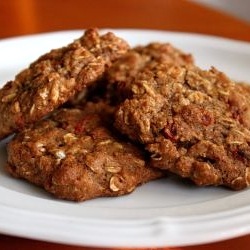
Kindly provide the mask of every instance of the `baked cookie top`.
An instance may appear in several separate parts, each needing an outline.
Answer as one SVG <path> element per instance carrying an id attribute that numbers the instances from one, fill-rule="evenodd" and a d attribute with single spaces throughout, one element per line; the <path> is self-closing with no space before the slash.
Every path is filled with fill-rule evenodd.
<path id="1" fill-rule="evenodd" d="M 164 64 L 183 65 L 194 65 L 194 60 L 191 54 L 184 53 L 184 52 L 176 48 L 169 43 L 161 43 L 156 42 L 143 46 L 138 46 L 130 50 L 113 63 L 107 71 L 105 75 L 107 80 L 107 85 L 108 93 L 114 100 L 114 102 L 118 103 L 130 96 L 131 92 L 131 83 L 140 71 L 144 71 L 146 67 L 147 68 L 154 68 L 155 65 L 163 63 Z"/>
<path id="2" fill-rule="evenodd" d="M 194 60 L 191 54 L 187 54 L 176 48 L 169 43 L 162 43 L 154 42 L 156 43 L 151 43 L 145 46 L 138 46 L 130 50 L 122 56 L 111 66 L 107 72 L 107 77 L 110 83 L 117 82 L 127 82 L 129 78 L 136 76 L 142 69 L 151 65 L 153 66 L 157 64 L 164 63 L 180 65 L 194 65 Z"/>
<path id="3" fill-rule="evenodd" d="M 34 127 L 24 129 L 21 133 L 17 134 L 14 139 L 10 142 L 7 149 L 8 153 L 8 164 L 7 169 L 13 176 L 26 179 L 31 182 L 43 187 L 49 192 L 60 198 L 71 200 L 80 201 L 102 196 L 118 196 L 132 192 L 136 186 L 148 181 L 163 176 L 162 172 L 147 166 L 145 152 L 130 143 L 119 138 L 109 125 L 113 112 L 113 108 L 102 102 L 96 103 L 97 104 L 88 102 L 84 108 L 62 109 L 55 112 L 50 118 L 39 121 Z"/>
<path id="4" fill-rule="evenodd" d="M 116 113 L 116 128 L 135 141 L 142 143 L 151 155 L 151 162 L 153 166 L 163 169 L 167 169 L 181 176 L 191 178 L 197 185 L 224 185 L 234 189 L 242 189 L 250 184 L 250 116 L 249 93 L 244 90 L 244 86 L 236 84 L 225 75 L 214 68 L 208 71 L 202 70 L 196 67 L 173 66 L 164 64 L 160 64 L 138 74 L 134 81 L 130 84 L 132 96 L 121 104 Z"/>
<path id="5" fill-rule="evenodd" d="M 16 131 L 21 130 L 27 125 L 40 119 L 71 98 L 76 94 L 100 78 L 106 69 L 110 66 L 112 62 L 126 52 L 129 47 L 127 43 L 113 34 L 109 33 L 100 36 L 96 29 L 88 29 L 84 35 L 67 46 L 62 48 L 52 50 L 35 61 L 29 67 L 18 74 L 13 81 L 8 82 L 0 91 L 0 139 Z"/>

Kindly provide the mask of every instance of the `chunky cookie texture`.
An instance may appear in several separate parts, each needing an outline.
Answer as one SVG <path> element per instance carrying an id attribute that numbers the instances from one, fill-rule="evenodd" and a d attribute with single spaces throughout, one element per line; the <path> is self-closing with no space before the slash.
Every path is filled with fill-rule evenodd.
<path id="1" fill-rule="evenodd" d="M 157 64 L 161 64 L 186 65 L 194 65 L 194 60 L 191 54 L 187 54 L 167 43 L 151 43 L 145 46 L 138 46 L 130 50 L 113 63 L 111 67 L 107 71 L 105 75 L 107 80 L 107 92 L 114 101 L 114 103 L 118 103 L 123 101 L 131 95 L 131 86 L 130 86 L 134 79 L 140 71 L 143 71 L 147 68 L 154 68 Z"/>
<path id="2" fill-rule="evenodd" d="M 184 65 L 194 65 L 194 60 L 191 54 L 187 54 L 167 43 L 151 43 L 145 46 L 138 46 L 130 50 L 118 59 L 110 68 L 107 73 L 107 77 L 109 82 L 113 83 L 118 82 L 126 82 L 132 77 L 136 76 L 142 69 L 151 65 L 151 67 L 160 63 L 165 64 L 165 63 L 169 64 Z"/>
<path id="3" fill-rule="evenodd" d="M 100 36 L 96 29 L 88 29 L 84 35 L 67 46 L 59 49 L 55 49 L 44 55 L 34 62 L 26 69 L 17 75 L 15 80 L 8 82 L 0 91 L 0 138 L 4 138 L 13 132 L 22 130 L 27 125 L 32 123 L 40 119 L 71 98 L 77 93 L 89 86 L 103 75 L 104 71 L 110 66 L 112 62 L 118 58 L 127 51 L 129 47 L 127 43 L 121 39 L 110 33 Z"/>
<path id="4" fill-rule="evenodd" d="M 244 86 L 233 82 L 225 75 L 214 68 L 206 72 L 196 67 L 159 64 L 153 68 L 147 69 L 137 75 L 130 85 L 131 97 L 121 104 L 116 113 L 116 128 L 134 141 L 141 143 L 151 155 L 151 163 L 154 167 L 168 170 L 181 176 L 192 180 L 198 185 L 224 185 L 238 191 L 250 185 L 250 116 L 249 93 L 244 90 Z"/>
<path id="5" fill-rule="evenodd" d="M 51 118 L 40 121 L 34 127 L 25 129 L 14 138 L 8 145 L 8 162 L 7 169 L 9 173 L 15 177 L 22 178 L 43 187 L 49 192 L 59 198 L 77 201 L 82 201 L 103 196 L 120 196 L 131 192 L 139 185 L 143 183 L 163 176 L 162 172 L 147 166 L 145 158 L 144 152 L 131 144 L 119 138 L 109 126 L 114 109 L 101 102 L 96 104 L 88 102 L 83 110 L 78 108 L 70 109 L 61 109 L 55 112 Z"/>

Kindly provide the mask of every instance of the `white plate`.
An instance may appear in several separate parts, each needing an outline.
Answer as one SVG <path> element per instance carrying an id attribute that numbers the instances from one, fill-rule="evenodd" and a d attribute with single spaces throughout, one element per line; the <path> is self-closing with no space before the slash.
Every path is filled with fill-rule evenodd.
<path id="1" fill-rule="evenodd" d="M 133 194 L 117 198 L 102 198 L 80 203 L 74 203 L 55 199 L 39 188 L 20 180 L 10 178 L 3 169 L 6 159 L 5 147 L 7 139 L 0 144 L 0 232 L 13 235 L 56 242 L 80 245 L 119 247 L 141 247 L 180 246 L 212 242 L 230 238 L 250 233 L 250 190 L 235 192 L 219 187 L 199 188 L 172 177 L 152 182 L 140 187 Z M 208 36 L 192 34 L 139 30 L 114 30 L 116 34 L 128 40 L 132 45 L 143 44 L 154 41 L 169 42 L 182 49 L 193 54 L 198 65 L 204 68 L 208 68 L 212 65 L 224 71 L 231 77 L 240 81 L 250 81 L 250 44 Z M 53 48 L 64 45 L 81 35 L 81 31 L 68 31 L 7 39 L 0 41 L 0 80 L 2 84 L 9 79 L 13 79 L 14 75 L 43 53 Z"/>

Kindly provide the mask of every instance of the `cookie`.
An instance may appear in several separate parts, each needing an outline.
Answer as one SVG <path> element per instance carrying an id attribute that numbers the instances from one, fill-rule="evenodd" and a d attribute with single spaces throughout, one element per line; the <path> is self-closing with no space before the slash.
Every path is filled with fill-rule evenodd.
<path id="1" fill-rule="evenodd" d="M 88 102 L 84 108 L 61 109 L 56 112 L 49 118 L 39 121 L 36 125 L 31 128 L 27 128 L 15 136 L 15 138 L 7 146 L 8 156 L 7 171 L 16 178 L 23 178 L 37 185 L 41 186 L 50 193 L 59 198 L 76 201 L 82 201 L 98 197 L 107 196 L 119 196 L 132 192 L 138 185 L 163 176 L 162 172 L 156 169 L 151 168 L 147 165 L 145 153 L 134 145 L 121 139 L 112 129 L 110 125 L 111 119 L 114 109 L 101 102 L 96 104 Z"/>
<path id="2" fill-rule="evenodd" d="M 194 65 L 194 60 L 191 54 L 187 54 L 176 48 L 169 43 L 161 43 L 156 42 L 143 46 L 138 46 L 130 50 L 122 56 L 115 62 L 112 65 L 106 72 L 105 76 L 107 83 L 107 92 L 110 97 L 113 101 L 116 104 L 130 97 L 131 93 L 131 89 L 130 85 L 136 75 L 141 71 L 145 70 L 145 68 L 152 68 L 156 65 L 162 63 L 177 65 Z"/>
<path id="3" fill-rule="evenodd" d="M 141 143 L 151 155 L 151 165 L 157 168 L 168 170 L 185 178 L 189 178 L 198 185 L 223 185 L 239 191 L 250 185 L 250 116 L 249 103 L 250 95 L 242 87 L 231 80 L 224 74 L 213 68 L 207 72 L 196 67 L 178 66 L 171 66 L 164 64 L 159 64 L 149 70 L 145 70 L 137 75 L 134 81 L 129 85 L 133 94 L 130 99 L 125 100 L 118 109 L 115 116 L 115 127 L 134 141 Z"/>
<path id="4" fill-rule="evenodd" d="M 84 35 L 67 46 L 59 49 L 55 49 L 44 55 L 30 65 L 29 67 L 18 74 L 13 81 L 8 82 L 0 91 L 0 138 L 4 138 L 13 132 L 21 130 L 29 124 L 39 120 L 74 96 L 74 95 L 93 83 L 102 76 L 104 72 L 111 64 L 115 60 L 127 51 L 129 47 L 127 43 L 113 34 L 109 33 L 100 36 L 96 29 L 88 29 Z"/>
<path id="5" fill-rule="evenodd" d="M 107 72 L 107 77 L 110 83 L 119 82 L 127 82 L 129 78 L 134 77 L 139 71 L 148 66 L 162 63 L 182 65 L 190 65 L 194 64 L 194 60 L 191 54 L 187 54 L 167 43 L 151 43 L 145 46 L 138 46 L 130 50 L 122 56 L 111 66 Z"/>

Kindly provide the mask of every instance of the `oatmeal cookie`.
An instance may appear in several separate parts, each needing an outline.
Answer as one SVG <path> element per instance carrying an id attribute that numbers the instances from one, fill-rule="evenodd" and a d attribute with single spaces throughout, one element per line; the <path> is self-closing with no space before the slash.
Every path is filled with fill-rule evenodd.
<path id="1" fill-rule="evenodd" d="M 118 138 L 109 126 L 113 112 L 113 108 L 108 106 L 104 103 L 87 103 L 84 109 L 75 108 L 73 109 L 61 109 L 56 112 L 49 118 L 39 121 L 34 127 L 25 129 L 17 135 L 8 145 L 8 160 L 7 169 L 10 174 L 18 178 L 23 178 L 31 182 L 43 187 L 49 192 L 59 198 L 77 201 L 82 201 L 103 196 L 118 196 L 130 193 L 139 185 L 150 180 L 158 178 L 163 175 L 161 171 L 148 167 L 145 161 L 145 153 L 130 143 Z"/>
<path id="2" fill-rule="evenodd" d="M 29 67 L 18 74 L 13 81 L 8 82 L 0 91 L 0 139 L 16 131 L 21 130 L 27 125 L 40 119 L 68 100 L 101 77 L 106 69 L 116 59 L 126 52 L 129 47 L 127 43 L 113 34 L 109 33 L 100 36 L 96 29 L 88 29 L 84 35 L 67 46 L 59 49 L 55 49 L 44 55 L 30 65 Z"/>
<path id="3" fill-rule="evenodd" d="M 145 46 L 138 46 L 130 50 L 122 56 L 111 66 L 107 72 L 107 77 L 110 83 L 119 82 L 127 82 L 129 78 L 134 77 L 139 71 L 148 66 L 163 63 L 173 64 L 180 65 L 190 65 L 194 64 L 194 60 L 191 54 L 187 54 L 167 43 L 151 43 Z"/>
<path id="4" fill-rule="evenodd" d="M 151 163 L 154 167 L 168 170 L 181 176 L 192 180 L 198 185 L 223 185 L 239 191 L 250 185 L 250 117 L 249 94 L 239 85 L 230 80 L 226 75 L 213 68 L 207 72 L 196 67 L 172 66 L 162 64 L 138 74 L 134 81 L 130 85 L 133 95 L 119 106 L 115 116 L 116 121 L 115 126 L 123 133 L 135 141 L 142 143 L 151 155 Z"/>
<path id="5" fill-rule="evenodd" d="M 112 65 L 107 71 L 105 75 L 107 80 L 107 92 L 114 101 L 114 103 L 118 103 L 130 96 L 131 92 L 130 85 L 136 75 L 141 71 L 145 70 L 145 68 L 152 68 L 156 65 L 162 63 L 178 65 L 194 65 L 194 60 L 191 54 L 187 54 L 167 43 L 159 43 L 155 42 L 144 46 L 138 46 L 130 50 L 122 56 L 115 62 Z"/>

